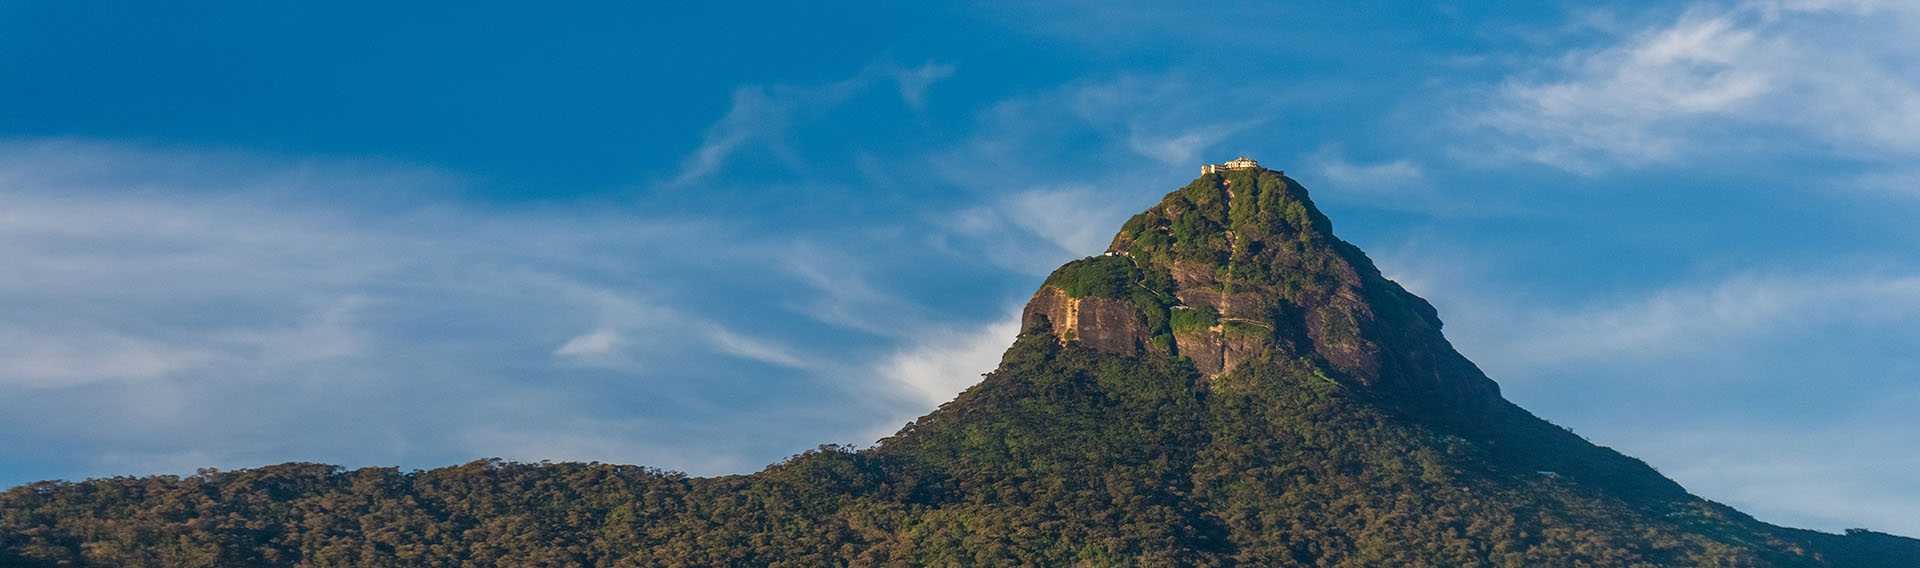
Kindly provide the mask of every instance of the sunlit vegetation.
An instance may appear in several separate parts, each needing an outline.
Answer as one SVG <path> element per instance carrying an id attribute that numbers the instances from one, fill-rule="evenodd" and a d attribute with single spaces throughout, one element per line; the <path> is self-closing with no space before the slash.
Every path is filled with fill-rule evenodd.
<path id="1" fill-rule="evenodd" d="M 1220 324 L 1220 314 L 1216 309 L 1209 306 L 1203 306 L 1196 308 L 1185 308 L 1173 310 L 1171 314 L 1171 329 L 1177 332 L 1209 329 Z"/>

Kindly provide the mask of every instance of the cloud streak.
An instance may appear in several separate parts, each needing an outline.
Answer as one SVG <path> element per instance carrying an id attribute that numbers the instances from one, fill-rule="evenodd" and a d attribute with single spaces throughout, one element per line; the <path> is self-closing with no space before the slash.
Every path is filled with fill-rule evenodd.
<path id="1" fill-rule="evenodd" d="M 83 385 L 102 382 L 150 380 L 172 376 L 207 365 L 215 360 L 213 354 L 197 347 L 173 345 L 147 338 L 131 337 L 105 332 L 92 332 L 61 337 L 48 337 L 29 329 L 11 328 L 0 333 L 0 363 L 0 384 L 20 388 L 47 388 Z"/>
<path id="2" fill-rule="evenodd" d="M 1920 151 L 1920 77 L 1914 73 L 1911 55 L 1893 46 L 1920 29 L 1915 10 L 1900 4 L 1869 2 L 1798 2 L 1750 1 L 1727 6 L 1700 2 L 1670 21 L 1622 34 L 1597 47 L 1579 47 L 1509 77 L 1495 89 L 1490 105 L 1467 115 L 1465 125 L 1497 133 L 1495 149 L 1507 155 L 1590 175 L 1615 168 L 1662 164 L 1731 150 L 1774 151 L 1755 131 L 1786 130 L 1819 141 L 1838 156 L 1873 161 L 1906 161 Z"/>
<path id="3" fill-rule="evenodd" d="M 938 407 L 979 381 L 980 376 L 997 368 L 1002 353 L 1018 334 L 1020 313 L 1017 308 L 1007 317 L 971 328 L 952 327 L 926 332 L 914 342 L 882 357 L 873 366 L 872 373 L 890 382 L 894 395 L 908 402 L 895 411 L 893 418 L 871 433 L 874 439 L 892 435 L 899 426 Z"/>
<path id="4" fill-rule="evenodd" d="M 683 186 L 710 176 L 740 151 L 756 147 L 769 151 L 795 169 L 802 167 L 801 160 L 788 139 L 796 122 L 809 115 L 818 114 L 846 103 L 855 96 L 888 82 L 894 85 L 902 102 L 916 110 L 924 108 L 927 90 L 935 83 L 952 75 L 953 65 L 929 62 L 913 69 L 882 60 L 868 66 L 849 79 L 815 85 L 743 85 L 733 91 L 728 112 L 706 130 L 698 147 L 682 160 L 680 171 L 668 182 L 667 186 Z"/>
<path id="5" fill-rule="evenodd" d="M 1530 369 L 1586 363 L 1629 357 L 1646 364 L 1731 342 L 1753 341 L 1759 336 L 1835 324 L 1899 323 L 1920 312 L 1920 275 L 1851 274 L 1840 276 L 1772 276 L 1741 274 L 1702 286 L 1681 286 L 1657 290 L 1637 299 L 1561 312 L 1541 311 L 1514 313 L 1495 317 L 1523 325 L 1492 328 L 1508 332 L 1488 339 L 1487 352 L 1496 353 L 1501 365 L 1520 376 Z"/>

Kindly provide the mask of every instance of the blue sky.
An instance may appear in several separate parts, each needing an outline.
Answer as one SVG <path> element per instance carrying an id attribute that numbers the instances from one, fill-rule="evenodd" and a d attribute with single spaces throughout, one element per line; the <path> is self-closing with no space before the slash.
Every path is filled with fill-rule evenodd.
<path id="1" fill-rule="evenodd" d="M 1101 250 L 1122 221 L 1215 162 L 1246 154 L 1303 182 L 1347 238 L 1440 311 L 1453 342 L 1533 412 L 1649 462 L 1698 493 L 1778 523 L 1830 530 L 1860 526 L 1919 536 L 1920 380 L 1920 56 L 1905 47 L 1920 29 L 1920 8 L 1875 0 L 1750 0 L 1654 3 L 1100 5 L 1040 2 L 945 8 L 869 3 L 712 8 L 614 3 L 576 8 L 267 2 L 213 6 L 0 1 L 0 267 L 0 483 L 257 466 L 291 460 L 424 469 L 488 457 L 640 463 L 703 474 L 744 473 L 821 443 L 870 443 L 970 385 L 1012 339 L 1016 312 L 1053 266 Z"/>

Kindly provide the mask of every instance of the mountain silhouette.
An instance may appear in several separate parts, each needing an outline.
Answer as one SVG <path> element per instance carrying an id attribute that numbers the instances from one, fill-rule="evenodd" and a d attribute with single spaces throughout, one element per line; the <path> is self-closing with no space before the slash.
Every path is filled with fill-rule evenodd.
<path id="1" fill-rule="evenodd" d="M 698 478 L 632 465 L 483 462 L 416 472 L 295 463 L 242 471 L 28 484 L 0 495 L 0 566 L 1920 566 L 1920 541 L 1857 529 L 1841 535 L 1773 526 L 1693 495 L 1649 466 L 1536 417 L 1501 397 L 1498 386 L 1448 344 L 1435 308 L 1382 275 L 1361 250 L 1337 238 L 1302 186 L 1281 173 L 1238 160 L 1215 167 L 1125 223 L 1105 254 L 1068 263 L 1050 275 L 1023 312 L 1022 330 L 995 370 L 953 400 L 868 449 L 822 446 L 750 475 Z"/>

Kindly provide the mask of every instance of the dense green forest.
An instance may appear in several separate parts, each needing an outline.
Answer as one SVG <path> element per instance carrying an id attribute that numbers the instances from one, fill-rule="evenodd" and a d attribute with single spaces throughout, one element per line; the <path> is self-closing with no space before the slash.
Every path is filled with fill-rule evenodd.
<path id="1" fill-rule="evenodd" d="M 1132 322 L 1054 321 L 1035 308 L 998 369 L 950 402 L 869 449 L 823 446 L 751 475 L 699 478 L 632 465 L 485 462 L 414 472 L 294 463 L 243 471 L 31 484 L 0 494 L 0 565 L 21 566 L 1490 566 L 1920 566 L 1920 541 L 1864 531 L 1838 535 L 1775 527 L 1690 494 L 1643 463 L 1590 443 L 1503 400 L 1492 382 L 1446 344 L 1431 306 L 1381 276 L 1359 250 L 1339 240 L 1298 184 L 1272 171 L 1254 170 L 1204 176 L 1129 222 L 1109 255 L 1072 263 L 1046 281 L 1083 314 L 1100 305 L 1135 311 Z M 1095 347 L 1072 339 L 1069 329 L 1123 339 Z M 1195 364 L 1204 349 L 1227 354 L 1204 369 Z"/>

